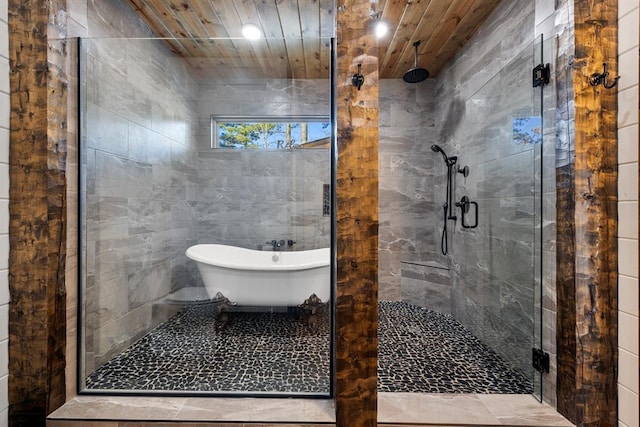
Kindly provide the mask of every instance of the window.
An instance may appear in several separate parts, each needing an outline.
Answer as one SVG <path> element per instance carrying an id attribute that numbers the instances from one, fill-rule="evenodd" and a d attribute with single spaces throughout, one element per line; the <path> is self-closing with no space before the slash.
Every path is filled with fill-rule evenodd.
<path id="1" fill-rule="evenodd" d="M 250 149 L 277 150 L 318 148 L 329 148 L 331 133 L 330 121 L 328 116 L 317 116 L 273 117 L 266 116 L 258 117 L 247 117 L 211 116 L 211 123 L 212 137 L 211 148 Z"/>

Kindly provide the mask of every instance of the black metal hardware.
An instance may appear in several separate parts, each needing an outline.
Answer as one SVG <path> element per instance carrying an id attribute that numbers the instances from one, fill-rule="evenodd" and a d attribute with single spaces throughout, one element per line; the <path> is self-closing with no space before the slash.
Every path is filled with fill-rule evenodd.
<path id="1" fill-rule="evenodd" d="M 478 227 L 478 206 L 477 202 L 471 201 L 468 196 L 463 196 L 460 201 L 455 204 L 457 207 L 461 208 L 461 223 L 463 228 L 471 229 Z M 474 205 L 475 209 L 475 219 L 474 224 L 469 225 L 466 221 L 466 216 L 469 212 L 470 208 L 470 205 Z"/>
<path id="2" fill-rule="evenodd" d="M 542 373 L 549 373 L 550 363 L 550 359 L 549 354 L 540 349 L 534 348 L 532 350 L 532 366 L 538 371 Z"/>
<path id="3" fill-rule="evenodd" d="M 358 69 L 357 73 L 353 75 L 352 80 L 352 84 L 360 91 L 361 87 L 364 83 L 365 78 L 364 77 L 361 73 L 361 68 L 362 64 L 357 64 Z"/>
<path id="4" fill-rule="evenodd" d="M 331 215 L 331 189 L 329 184 L 323 184 L 323 208 L 322 213 L 323 217 L 327 217 Z"/>
<path id="5" fill-rule="evenodd" d="M 469 167 L 467 166 L 463 166 L 465 167 L 458 167 L 457 172 L 462 174 L 465 178 L 468 177 L 469 173 Z"/>
<path id="6" fill-rule="evenodd" d="M 287 243 L 288 246 L 294 246 L 292 245 L 296 244 L 296 242 L 292 240 L 288 240 Z"/>
<path id="7" fill-rule="evenodd" d="M 533 68 L 533 87 L 537 87 L 550 82 L 550 64 L 540 64 Z"/>
<path id="8" fill-rule="evenodd" d="M 589 83 L 594 87 L 602 83 L 606 89 L 610 89 L 616 86 L 621 76 L 615 76 L 613 83 L 607 83 L 607 77 L 609 76 L 608 67 L 608 63 L 603 63 L 603 73 L 593 73 L 589 78 Z"/>

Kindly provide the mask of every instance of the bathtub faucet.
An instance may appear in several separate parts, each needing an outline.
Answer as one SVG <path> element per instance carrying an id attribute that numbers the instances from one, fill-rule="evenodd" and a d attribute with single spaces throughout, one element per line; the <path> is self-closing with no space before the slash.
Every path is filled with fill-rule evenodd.
<path id="1" fill-rule="evenodd" d="M 273 247 L 273 251 L 278 250 L 285 245 L 285 241 L 283 240 L 276 241 L 278 240 L 271 240 L 273 241 L 268 241 L 265 243 L 272 245 Z"/>

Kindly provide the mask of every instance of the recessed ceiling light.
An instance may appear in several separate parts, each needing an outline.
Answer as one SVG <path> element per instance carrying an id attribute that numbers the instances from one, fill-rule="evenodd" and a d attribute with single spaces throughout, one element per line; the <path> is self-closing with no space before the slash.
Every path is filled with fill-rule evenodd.
<path id="1" fill-rule="evenodd" d="M 384 37 L 388 32 L 389 28 L 387 23 L 383 21 L 378 21 L 377 23 L 376 21 L 375 31 L 376 37 L 380 39 Z"/>
<path id="2" fill-rule="evenodd" d="M 257 25 L 248 23 L 250 24 L 244 24 L 242 28 L 242 33 L 245 38 L 250 39 L 258 39 L 262 37 L 262 33 L 260 29 Z"/>

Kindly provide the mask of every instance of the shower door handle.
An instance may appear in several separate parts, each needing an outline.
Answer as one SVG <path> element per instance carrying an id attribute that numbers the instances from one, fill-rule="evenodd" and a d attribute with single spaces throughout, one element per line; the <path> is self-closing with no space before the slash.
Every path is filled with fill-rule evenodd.
<path id="1" fill-rule="evenodd" d="M 457 207 L 461 208 L 461 223 L 463 228 L 470 229 L 478 227 L 478 206 L 477 202 L 471 201 L 468 196 L 463 196 L 460 202 L 454 203 Z M 466 221 L 466 217 L 469 211 L 470 205 L 474 205 L 474 211 L 475 215 L 474 222 L 471 226 Z"/>

